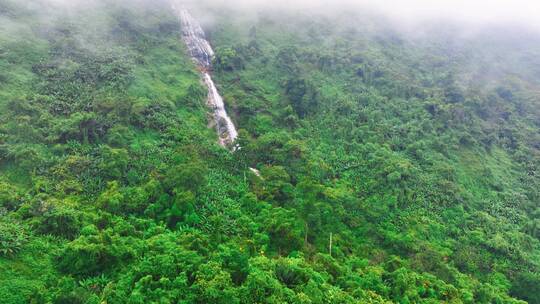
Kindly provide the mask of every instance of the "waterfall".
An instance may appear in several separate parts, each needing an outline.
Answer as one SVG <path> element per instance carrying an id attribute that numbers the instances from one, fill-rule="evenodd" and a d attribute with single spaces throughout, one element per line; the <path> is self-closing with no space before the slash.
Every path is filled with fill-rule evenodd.
<path id="1" fill-rule="evenodd" d="M 228 115 L 225 108 L 223 100 L 218 91 L 212 79 L 210 72 L 214 55 L 214 51 L 209 43 L 206 39 L 205 33 L 200 25 L 191 15 L 188 10 L 179 5 L 174 4 L 173 8 L 180 20 L 182 29 L 182 36 L 183 40 L 186 45 L 189 54 L 199 67 L 201 71 L 203 80 L 208 89 L 207 105 L 213 112 L 213 118 L 219 137 L 219 142 L 223 147 L 231 146 L 234 142 L 238 135 L 237 131 L 231 119 Z"/>
<path id="2" fill-rule="evenodd" d="M 214 83 L 209 73 L 207 72 L 203 72 L 204 81 L 208 88 L 208 98 L 207 105 L 213 109 L 213 114 L 217 129 L 219 137 L 220 144 L 224 146 L 228 146 L 234 142 L 238 135 L 235 127 L 232 121 L 226 112 L 223 100 L 216 88 Z"/>

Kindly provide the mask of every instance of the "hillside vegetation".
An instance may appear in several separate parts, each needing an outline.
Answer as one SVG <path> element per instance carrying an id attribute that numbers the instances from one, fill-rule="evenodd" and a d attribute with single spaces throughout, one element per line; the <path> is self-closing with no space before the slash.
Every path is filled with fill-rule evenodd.
<path id="1" fill-rule="evenodd" d="M 251 13 L 199 1 L 192 14 L 201 19 L 216 53 L 213 75 L 240 135 L 235 153 L 219 146 L 216 132 L 208 127 L 207 92 L 180 39 L 180 24 L 167 1 L 101 0 L 74 6 L 57 2 L 0 0 L 0 303 L 32 303 L 139 304 L 158 303 L 540 303 L 540 35 L 509 29 L 486 29 L 467 36 L 457 27 L 443 27 L 414 33 L 395 30 L 391 21 L 365 13 L 266 11 Z"/>

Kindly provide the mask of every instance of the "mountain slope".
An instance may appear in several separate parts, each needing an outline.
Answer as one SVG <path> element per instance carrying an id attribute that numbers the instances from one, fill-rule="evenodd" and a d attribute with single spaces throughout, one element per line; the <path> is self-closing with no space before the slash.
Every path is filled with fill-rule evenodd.
<path id="1" fill-rule="evenodd" d="M 540 303 L 539 144 L 539 40 L 498 32 L 497 39 L 482 31 L 473 37 L 460 37 L 458 29 L 411 34 L 397 31 L 377 16 L 315 12 L 263 11 L 255 15 L 203 1 L 189 7 L 202 23 L 216 52 L 213 76 L 239 131 L 239 150 L 233 153 L 220 147 L 205 104 L 207 92 L 180 39 L 180 24 L 167 1 L 99 1 L 79 7 L 32 1 L 26 4 L 0 0 L 0 146 L 0 296 L 5 303 L 521 303 Z"/>

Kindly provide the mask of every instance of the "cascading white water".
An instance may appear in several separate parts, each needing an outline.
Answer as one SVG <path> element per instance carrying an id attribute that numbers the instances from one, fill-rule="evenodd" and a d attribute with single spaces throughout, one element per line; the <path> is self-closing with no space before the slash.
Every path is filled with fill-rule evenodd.
<path id="1" fill-rule="evenodd" d="M 200 25 L 190 14 L 185 8 L 175 3 L 173 8 L 180 18 L 182 29 L 182 37 L 187 47 L 189 53 L 193 60 L 195 61 L 202 71 L 203 80 L 208 89 L 208 95 L 207 104 L 213 111 L 213 117 L 219 137 L 219 143 L 223 146 L 231 146 L 237 138 L 238 134 L 236 129 L 231 119 L 228 115 L 225 108 L 223 100 L 218 91 L 211 77 L 210 72 L 214 52 L 206 38 L 204 31 Z"/>
<path id="2" fill-rule="evenodd" d="M 179 9 L 175 9 L 178 13 L 181 23 L 183 40 L 186 44 L 192 58 L 203 68 L 210 68 L 212 59 L 214 55 L 214 51 L 207 40 L 204 31 L 200 25 L 190 14 L 184 7 Z"/>
<path id="3" fill-rule="evenodd" d="M 234 142 L 238 135 L 235 127 L 232 121 L 228 115 L 225 109 L 224 103 L 222 98 L 218 92 L 212 79 L 208 72 L 204 72 L 203 77 L 209 91 L 208 96 L 208 106 L 214 110 L 214 118 L 220 141 L 220 145 L 227 146 Z"/>

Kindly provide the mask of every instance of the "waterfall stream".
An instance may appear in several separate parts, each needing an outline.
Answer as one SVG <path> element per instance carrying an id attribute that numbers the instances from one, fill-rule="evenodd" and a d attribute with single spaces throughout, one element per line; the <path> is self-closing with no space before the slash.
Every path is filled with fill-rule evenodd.
<path id="1" fill-rule="evenodd" d="M 222 146 L 231 147 L 238 135 L 237 131 L 231 119 L 228 115 L 225 108 L 223 100 L 218 91 L 212 79 L 210 72 L 212 65 L 212 60 L 214 56 L 214 52 L 206 37 L 205 33 L 200 25 L 191 15 L 188 10 L 181 6 L 174 4 L 173 8 L 180 20 L 182 28 L 182 38 L 186 45 L 189 54 L 199 67 L 201 71 L 203 80 L 208 89 L 207 105 L 213 112 L 213 118 L 219 137 L 219 142 Z"/>

